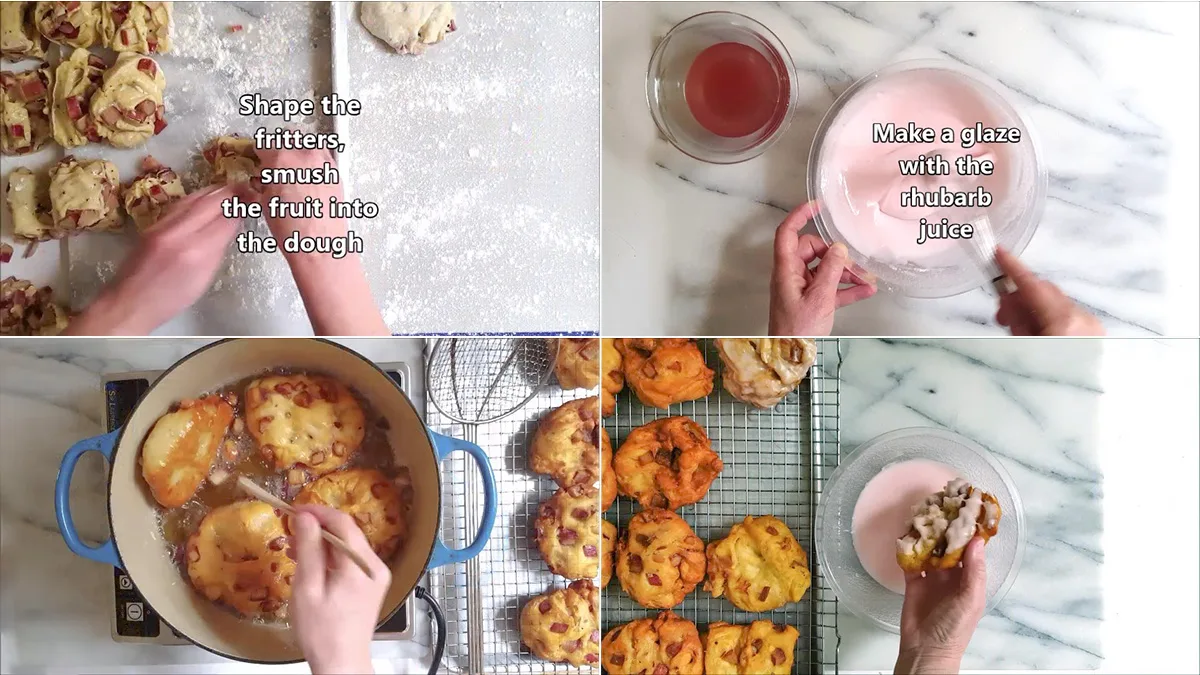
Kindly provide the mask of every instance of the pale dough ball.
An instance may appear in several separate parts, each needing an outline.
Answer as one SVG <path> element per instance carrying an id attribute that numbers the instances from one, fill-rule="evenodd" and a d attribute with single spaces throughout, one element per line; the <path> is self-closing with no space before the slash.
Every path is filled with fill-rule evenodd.
<path id="1" fill-rule="evenodd" d="M 422 54 L 428 45 L 440 42 L 446 34 L 455 30 L 454 11 L 450 2 L 361 2 L 360 7 L 360 18 L 363 25 L 368 31 L 385 42 L 399 53 Z"/>

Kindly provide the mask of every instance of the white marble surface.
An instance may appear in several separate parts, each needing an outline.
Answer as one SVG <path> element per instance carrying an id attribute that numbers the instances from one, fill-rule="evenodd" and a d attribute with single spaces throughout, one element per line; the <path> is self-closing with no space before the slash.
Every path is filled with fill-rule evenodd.
<path id="1" fill-rule="evenodd" d="M 1045 215 L 1023 258 L 1033 268 L 1101 316 L 1111 334 L 1195 336 L 1200 332 L 1197 293 L 1197 214 L 1198 42 L 1199 20 L 1197 3 L 920 3 L 908 2 L 840 3 L 671 3 L 609 2 L 603 11 L 603 328 L 609 334 L 745 334 L 765 331 L 773 233 L 785 213 L 804 201 L 807 158 L 815 129 L 834 99 L 855 80 L 887 64 L 911 58 L 946 58 L 964 62 L 1003 82 L 1029 116 L 1040 139 L 1050 175 Z M 647 109 L 644 80 L 652 49 L 673 24 L 698 12 L 729 8 L 763 22 L 784 42 L 796 66 L 799 105 L 786 136 L 760 158 L 735 166 L 706 165 L 686 157 L 659 136 Z M 834 333 L 849 335 L 998 335 L 993 300 L 978 290 L 954 298 L 918 301 L 884 294 L 838 313 Z"/>
<path id="2" fill-rule="evenodd" d="M 1101 670 L 1105 672 L 1193 672 L 1198 659 L 1188 630 L 1197 631 L 1196 553 L 1198 536 L 1194 527 L 1185 527 L 1177 549 L 1185 558 L 1147 575 L 1139 553 L 1125 545 L 1124 533 L 1143 525 L 1139 484 L 1148 475 L 1169 475 L 1181 481 L 1173 503 L 1193 512 L 1198 480 L 1196 452 L 1197 344 L 1194 340 L 1159 342 L 1143 340 L 1006 340 L 843 340 L 841 436 L 843 454 L 883 432 L 910 426 L 942 427 L 967 436 L 990 450 L 1011 474 L 1023 502 L 1027 526 L 1027 548 L 1019 576 L 1004 600 L 982 621 L 963 662 L 966 670 Z M 891 672 L 899 638 L 873 627 L 842 609 L 839 614 L 842 671 Z M 1180 528 L 1163 523 L 1148 526 L 1156 532 L 1179 532 Z M 1174 645 L 1167 634 L 1181 636 Z"/>

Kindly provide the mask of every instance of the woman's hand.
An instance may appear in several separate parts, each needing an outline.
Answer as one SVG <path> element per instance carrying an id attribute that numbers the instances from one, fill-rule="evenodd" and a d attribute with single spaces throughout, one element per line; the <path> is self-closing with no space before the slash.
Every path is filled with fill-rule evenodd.
<path id="1" fill-rule="evenodd" d="M 391 581 L 390 569 L 375 554 L 355 521 L 344 513 L 324 506 L 306 505 L 296 507 L 299 514 L 290 518 L 291 552 L 297 563 L 290 606 L 291 625 L 314 675 L 373 672 L 370 646 L 383 601 Z M 369 576 L 349 557 L 324 542 L 320 531 L 322 525 L 343 540 L 371 566 Z"/>
<path id="2" fill-rule="evenodd" d="M 773 336 L 817 337 L 830 335 L 833 327 L 835 309 L 872 297 L 878 291 L 873 276 L 849 263 L 847 248 L 839 242 L 829 247 L 819 236 L 810 234 L 800 235 L 800 231 L 820 208 L 816 201 L 811 201 L 792 211 L 777 229 L 774 248 L 775 256 L 771 283 L 768 333 Z M 820 262 L 813 271 L 809 266 L 819 258 Z M 847 289 L 839 287 L 848 283 Z"/>
<path id="3" fill-rule="evenodd" d="M 963 555 L 961 568 L 925 573 L 907 573 L 900 629 L 900 652 L 895 668 L 895 674 L 957 673 L 967 646 L 985 610 L 987 595 L 987 575 L 984 541 L 976 536 L 968 545 Z"/>
<path id="4" fill-rule="evenodd" d="M 1103 336 L 1106 332 L 1097 318 L 1081 308 L 1055 285 L 1039 278 L 1008 251 L 998 248 L 996 254 L 997 263 L 1006 276 L 1013 282 L 1016 291 L 1002 295 L 996 319 L 999 324 L 1008 328 L 1013 336 Z"/>
<path id="5" fill-rule="evenodd" d="M 249 190 L 246 186 L 206 187 L 175 202 L 152 227 L 143 232 L 136 247 L 121 265 L 117 278 L 105 287 L 97 297 L 66 329 L 65 335 L 146 335 L 196 302 L 210 288 L 242 220 L 222 217 L 221 202 L 233 196 L 245 197 Z"/>

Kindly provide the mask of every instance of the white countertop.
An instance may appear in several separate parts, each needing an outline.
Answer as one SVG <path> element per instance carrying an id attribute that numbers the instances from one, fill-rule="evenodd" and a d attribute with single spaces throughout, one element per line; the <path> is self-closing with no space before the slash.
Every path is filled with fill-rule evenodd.
<path id="1" fill-rule="evenodd" d="M 1195 3 L 815 3 L 671 3 L 608 2 L 603 10 L 603 325 L 605 334 L 740 335 L 765 332 L 773 234 L 786 212 L 804 201 L 807 158 L 815 129 L 836 96 L 857 79 L 889 63 L 912 58 L 946 58 L 961 61 L 1002 81 L 1033 121 L 1050 174 L 1045 215 L 1022 259 L 1102 318 L 1110 334 L 1196 336 L 1200 331 L 1196 189 L 1200 118 L 1200 7 Z M 723 9 L 743 13 L 766 24 L 786 45 L 796 66 L 799 106 L 785 137 L 759 158 L 734 166 L 705 165 L 684 155 L 659 136 L 646 105 L 645 76 L 652 49 L 673 25 L 692 14 Z M 915 300 L 883 294 L 837 313 L 835 335 L 999 335 L 993 300 L 978 290 L 949 299 Z"/>
<path id="2" fill-rule="evenodd" d="M 1200 365 L 1196 341 L 899 341 L 856 340 L 843 342 L 841 430 L 843 453 L 881 432 L 905 426 L 938 425 L 972 437 L 997 454 L 1017 483 L 1026 510 L 1029 538 L 1023 570 L 1004 602 L 983 621 L 964 663 L 968 669 L 1100 670 L 1106 672 L 1200 672 L 1193 637 L 1200 631 L 1197 580 L 1199 533 L 1171 514 L 1193 514 L 1200 475 L 1196 421 Z M 69 554 L 57 532 L 50 495 L 62 452 L 75 441 L 101 432 L 101 373 L 165 367 L 203 342 L 124 340 L 8 340 L 0 348 L 0 524 L 0 672 L 77 672 L 83 668 L 113 672 L 245 672 L 251 668 L 227 663 L 194 647 L 150 647 L 112 643 L 110 636 L 111 577 L 107 568 Z M 891 671 L 897 639 L 843 613 L 840 617 L 842 671 Z M 74 493 L 80 532 L 99 537 L 104 531 L 104 468 L 89 456 L 81 463 Z M 416 644 L 376 643 L 377 672 L 408 672 L 425 649 Z M 415 360 L 416 342 L 356 340 L 347 343 L 375 360 Z M 1168 542 L 1164 555 L 1151 559 L 1141 542 Z M 1146 498 L 1148 477 L 1168 478 L 1152 500 Z"/>

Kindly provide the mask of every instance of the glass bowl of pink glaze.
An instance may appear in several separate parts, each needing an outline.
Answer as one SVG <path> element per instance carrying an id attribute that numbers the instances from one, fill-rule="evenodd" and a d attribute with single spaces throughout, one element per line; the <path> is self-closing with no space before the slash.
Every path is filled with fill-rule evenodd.
<path id="1" fill-rule="evenodd" d="M 935 463 L 996 497 L 1002 510 L 998 532 L 986 545 L 988 580 L 987 612 L 992 610 L 1003 599 L 1019 573 L 1025 548 L 1026 524 L 1021 499 L 1009 474 L 990 452 L 970 439 L 945 430 L 933 428 L 906 428 L 884 434 L 864 443 L 844 457 L 824 486 L 816 514 L 815 535 L 817 560 L 839 601 L 854 614 L 890 632 L 898 633 L 903 595 L 888 589 L 869 572 L 860 559 L 858 548 L 868 549 L 864 542 L 855 543 L 855 525 L 862 531 L 878 531 L 869 523 L 856 523 L 856 508 L 873 478 L 915 465 Z M 925 494 L 907 495 L 904 488 L 908 486 L 890 485 L 887 489 L 906 496 L 894 498 L 895 503 L 919 502 Z M 894 553 L 894 540 L 906 534 L 902 524 L 900 532 L 880 534 L 888 539 L 877 543 Z M 881 486 L 877 484 L 869 491 L 877 496 Z M 930 484 L 945 483 L 938 474 Z M 941 489 L 942 485 L 936 485 L 927 494 Z"/>
<path id="2" fill-rule="evenodd" d="M 817 230 L 828 243 L 844 242 L 854 262 L 877 277 L 882 289 L 919 299 L 953 296 L 987 284 L 990 278 L 973 257 L 971 240 L 940 238 L 917 245 L 920 218 L 975 226 L 985 217 L 997 243 L 1019 256 L 1034 234 L 1044 211 L 1047 173 L 1031 123 L 1001 84 L 973 69 L 949 60 L 907 60 L 881 69 L 857 81 L 836 99 L 818 127 L 809 157 L 807 180 L 808 196 L 822 205 L 814 219 Z M 981 187 L 992 196 L 992 205 L 924 206 L 901 205 L 899 195 L 915 186 L 920 191 L 974 192 Z M 891 142 L 876 142 L 875 124 L 908 130 L 908 121 L 938 134 L 931 142 L 890 135 Z M 944 158 L 950 175 L 902 175 L 899 163 L 937 156 Z M 1009 133 L 963 148 L 962 129 L 970 126 L 977 137 L 979 124 L 983 130 L 1015 129 L 1021 141 L 1014 143 Z M 954 162 L 969 154 L 976 160 L 989 159 L 994 164 L 993 175 L 960 175 Z M 942 128 L 952 129 L 953 141 L 940 136 Z"/>
<path id="3" fill-rule="evenodd" d="M 673 27 L 655 48 L 650 61 L 646 81 L 647 104 L 660 133 L 676 148 L 695 159 L 716 164 L 732 164 L 752 159 L 765 151 L 787 130 L 796 101 L 795 68 L 783 43 L 763 24 L 735 12 L 715 11 L 692 16 Z"/>

